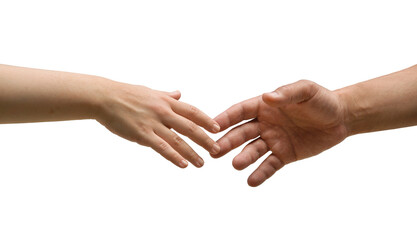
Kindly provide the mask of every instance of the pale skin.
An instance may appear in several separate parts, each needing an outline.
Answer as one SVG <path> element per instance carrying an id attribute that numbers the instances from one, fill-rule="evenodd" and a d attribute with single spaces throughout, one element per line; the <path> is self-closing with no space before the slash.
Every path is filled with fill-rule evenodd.
<path id="1" fill-rule="evenodd" d="M 234 105 L 213 120 L 194 106 L 179 101 L 180 93 L 153 90 L 143 86 L 126 84 L 95 76 L 80 74 L 0 65 L 0 123 L 14 123 L 94 119 L 116 134 L 126 139 L 152 148 L 177 166 L 185 169 L 190 162 L 197 167 L 203 166 L 204 162 L 198 154 L 178 135 L 173 130 L 188 137 L 211 153 L 212 157 L 220 157 L 248 141 L 253 139 L 233 160 L 233 166 L 239 170 L 246 168 L 264 155 L 269 154 L 248 179 L 249 186 L 258 186 L 286 164 L 316 155 L 355 134 L 417 125 L 417 65 L 394 73 L 333 91 L 327 89 L 311 81 L 303 80 L 281 87 L 276 90 Z M 252 120 L 234 128 L 215 143 L 200 127 L 214 133 L 224 130 L 243 121 Z"/>
<path id="2" fill-rule="evenodd" d="M 214 155 L 220 150 L 219 145 L 206 134 L 200 127 L 212 133 L 218 132 L 220 128 L 216 122 L 194 106 L 179 101 L 181 95 L 179 91 L 171 92 L 162 92 L 138 85 L 132 85 L 114 81 L 101 77 L 82 74 L 26 68 L 0 64 L 0 123 L 17 123 L 92 119 L 96 120 L 112 132 L 128 140 L 150 147 L 177 166 L 185 169 L 190 161 L 196 167 L 203 167 L 204 161 L 182 138 L 171 129 L 187 137 Z"/>
<path id="3" fill-rule="evenodd" d="M 233 160 L 233 165 L 236 169 L 241 170 L 254 163 L 263 156 L 268 154 L 266 158 L 248 178 L 248 184 L 253 187 L 258 186 L 287 164 L 316 155 L 343 141 L 347 137 L 357 134 L 417 125 L 417 65 L 404 70 L 363 82 L 337 90 L 331 91 L 311 81 L 303 80 L 281 87 L 272 92 L 261 95 L 234 105 L 215 118 L 220 126 L 222 131 L 245 120 L 252 120 L 232 129 L 217 141 L 221 148 L 220 152 L 211 156 L 218 158 L 234 149 L 251 140 Z"/>

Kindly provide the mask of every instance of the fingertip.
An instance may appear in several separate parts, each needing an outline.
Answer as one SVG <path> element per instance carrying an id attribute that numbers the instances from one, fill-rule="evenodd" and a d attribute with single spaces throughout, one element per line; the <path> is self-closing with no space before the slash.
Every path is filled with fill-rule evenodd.
<path id="1" fill-rule="evenodd" d="M 212 158 L 216 158 L 216 159 L 221 157 L 225 154 L 223 154 L 220 152 L 219 152 L 215 154 L 210 153 L 210 155 Z"/>
<path id="2" fill-rule="evenodd" d="M 221 128 L 219 124 L 215 121 L 210 121 L 210 122 L 206 124 L 203 126 L 204 128 L 205 129 L 211 133 L 219 133 Z"/>
<path id="3" fill-rule="evenodd" d="M 239 159 L 237 155 L 233 160 L 232 163 L 232 165 L 235 169 L 240 171 L 244 169 L 245 167 Z"/>
<path id="4" fill-rule="evenodd" d="M 200 157 L 197 161 L 196 165 L 194 165 L 198 168 L 200 168 L 204 166 L 204 160 Z"/>
<path id="5" fill-rule="evenodd" d="M 212 130 L 213 130 L 213 133 L 218 133 L 220 130 L 221 129 L 220 125 L 216 122 L 214 122 Z"/>
<path id="6" fill-rule="evenodd" d="M 266 179 L 260 174 L 255 171 L 255 172 L 250 175 L 247 181 L 248 185 L 252 187 L 256 187 L 262 184 Z"/>
<path id="7" fill-rule="evenodd" d="M 219 129 L 217 133 L 225 130 L 230 127 L 230 119 L 228 119 L 228 117 L 229 115 L 224 112 L 212 119 L 219 125 Z"/>
<path id="8" fill-rule="evenodd" d="M 194 165 L 196 168 L 202 168 L 204 166 L 204 162 L 200 163 L 198 163 Z"/>
<path id="9" fill-rule="evenodd" d="M 196 167 L 201 168 L 204 166 L 205 162 L 203 161 L 204 162 L 200 163 L 201 164 Z"/>
<path id="10" fill-rule="evenodd" d="M 254 181 L 252 181 L 248 179 L 248 182 L 247 182 L 250 187 L 257 187 L 262 184 Z"/>
<path id="11" fill-rule="evenodd" d="M 214 143 L 213 147 L 212 148 L 211 154 L 215 155 L 219 153 L 221 149 L 220 145 L 218 143 Z"/>
<path id="12" fill-rule="evenodd" d="M 184 169 L 185 168 L 188 166 L 188 162 L 185 160 L 181 160 L 179 163 L 179 167 Z"/>
<path id="13" fill-rule="evenodd" d="M 223 125 L 226 125 L 221 122 L 224 122 L 220 120 L 220 116 L 222 116 L 220 115 L 218 116 L 217 116 L 213 119 L 216 125 L 217 124 L 218 126 L 218 131 L 216 126 L 216 129 L 217 131 L 213 133 L 217 133 L 221 132 L 227 128 Z"/>
<path id="14" fill-rule="evenodd" d="M 223 145 L 223 148 L 222 145 L 218 140 L 216 143 L 219 147 L 219 149 L 217 153 L 210 153 L 210 155 L 214 158 L 219 158 L 223 156 L 228 152 Z"/>

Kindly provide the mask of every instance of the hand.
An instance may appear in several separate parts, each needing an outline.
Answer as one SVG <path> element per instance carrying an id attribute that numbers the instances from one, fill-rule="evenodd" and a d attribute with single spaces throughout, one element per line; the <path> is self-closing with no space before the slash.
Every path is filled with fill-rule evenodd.
<path id="1" fill-rule="evenodd" d="M 247 167 L 268 152 L 272 152 L 251 175 L 248 179 L 249 186 L 258 186 L 286 164 L 315 155 L 339 143 L 347 137 L 347 129 L 344 123 L 345 107 L 337 94 L 324 88 L 313 82 L 302 80 L 295 83 L 278 88 L 276 91 L 244 101 L 233 106 L 215 118 L 221 127 L 221 131 L 244 120 L 254 119 L 234 128 L 217 141 L 221 148 L 220 152 L 211 156 L 220 157 L 251 139 L 256 139 L 245 146 L 241 153 L 233 159 L 233 165 L 236 169 L 241 170 Z"/>
<path id="2" fill-rule="evenodd" d="M 106 90 L 104 100 L 99 109 L 97 120 L 112 132 L 126 139 L 151 148 L 176 165 L 182 168 L 186 168 L 188 164 L 187 160 L 197 167 L 203 166 L 204 162 L 200 156 L 179 136 L 174 132 L 169 129 L 172 128 L 181 134 L 185 135 L 208 151 L 213 154 L 217 153 L 220 149 L 217 143 L 208 136 L 198 125 L 213 133 L 218 132 L 220 128 L 218 124 L 201 111 L 194 107 L 185 103 L 178 101 L 181 95 L 179 91 L 169 93 L 153 90 L 143 86 L 132 85 L 109 81 L 104 88 Z"/>

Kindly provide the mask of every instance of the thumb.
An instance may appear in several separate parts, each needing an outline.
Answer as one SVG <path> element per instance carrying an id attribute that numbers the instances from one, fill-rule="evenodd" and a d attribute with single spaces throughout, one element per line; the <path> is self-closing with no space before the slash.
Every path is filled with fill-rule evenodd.
<path id="1" fill-rule="evenodd" d="M 166 92 L 167 95 L 177 100 L 179 100 L 181 96 L 181 92 L 177 90 L 177 91 L 170 92 Z"/>
<path id="2" fill-rule="evenodd" d="M 264 93 L 262 97 L 264 102 L 271 106 L 277 107 L 289 104 L 295 104 L 307 101 L 313 97 L 318 91 L 320 86 L 312 81 L 305 80 L 301 80 L 294 83 L 280 87 L 274 91 L 269 93 Z"/>

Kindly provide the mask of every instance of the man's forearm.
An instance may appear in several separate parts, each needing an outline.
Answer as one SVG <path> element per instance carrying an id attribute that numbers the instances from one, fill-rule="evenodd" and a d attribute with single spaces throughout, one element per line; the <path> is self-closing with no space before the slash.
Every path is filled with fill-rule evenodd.
<path id="1" fill-rule="evenodd" d="M 349 135 L 368 132 L 377 131 L 417 125 L 417 65 L 407 69 L 363 82 L 344 88 L 335 91 L 340 97 L 345 109 L 345 121 Z"/>
<path id="2" fill-rule="evenodd" d="M 36 122 L 84 119 L 94 119 L 102 92 L 102 83 L 107 81 L 99 77 L 81 74 L 53 71 L 27 68 L 4 65 L 0 65 L 0 123 Z"/>

